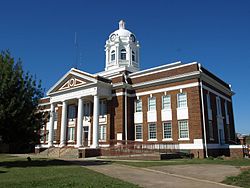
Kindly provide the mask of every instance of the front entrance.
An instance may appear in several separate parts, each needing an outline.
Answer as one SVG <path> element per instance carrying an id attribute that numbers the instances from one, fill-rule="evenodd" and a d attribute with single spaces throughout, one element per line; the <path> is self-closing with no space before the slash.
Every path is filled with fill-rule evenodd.
<path id="1" fill-rule="evenodd" d="M 83 106 L 83 138 L 82 136 L 83 140 L 83 143 L 84 147 L 89 146 L 90 146 L 90 128 L 91 124 L 90 117 L 91 107 L 91 103 L 88 101 L 84 101 Z"/>
<path id="2" fill-rule="evenodd" d="M 83 129 L 83 144 L 85 147 L 88 146 L 89 140 L 89 126 L 84 126 Z"/>

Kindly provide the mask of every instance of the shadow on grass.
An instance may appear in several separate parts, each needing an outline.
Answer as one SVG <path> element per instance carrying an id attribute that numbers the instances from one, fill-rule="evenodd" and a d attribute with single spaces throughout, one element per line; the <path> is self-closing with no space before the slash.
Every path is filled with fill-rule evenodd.
<path id="1" fill-rule="evenodd" d="M 108 164 L 111 162 L 105 161 L 68 161 L 53 159 L 55 160 L 39 159 L 34 159 L 30 161 L 26 160 L 24 160 L 8 161 L 0 162 L 0 167 L 10 168 L 17 167 L 25 168 L 28 167 L 39 167 L 56 166 L 60 166 L 79 165 L 84 166 L 103 165 Z"/>

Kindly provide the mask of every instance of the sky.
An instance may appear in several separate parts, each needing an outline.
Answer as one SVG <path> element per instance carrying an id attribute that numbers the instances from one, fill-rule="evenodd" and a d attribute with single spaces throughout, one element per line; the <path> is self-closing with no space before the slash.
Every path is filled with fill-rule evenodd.
<path id="1" fill-rule="evenodd" d="M 250 92 L 250 0 L 211 0 L 207 1 L 193 0 L 128 0 L 124 1 L 110 0 L 52 0 L 10 0 L 6 1 L 0 0 L 1 9 L 0 14 L 0 51 L 8 49 L 15 58 L 22 60 L 24 69 L 42 80 L 42 85 L 46 91 L 58 81 L 69 69 L 75 65 L 76 60 L 74 40 L 76 31 L 81 57 L 78 64 L 78 68 L 87 72 L 94 73 L 104 70 L 105 62 L 104 45 L 110 33 L 117 29 L 119 20 L 123 19 L 126 23 L 126 28 L 135 34 L 140 43 L 140 58 L 141 70 L 178 61 L 185 63 L 196 61 L 231 85 L 234 92 L 233 101 L 236 129 L 239 133 L 250 134 L 250 124 L 248 120 L 250 103 L 247 96 Z"/>

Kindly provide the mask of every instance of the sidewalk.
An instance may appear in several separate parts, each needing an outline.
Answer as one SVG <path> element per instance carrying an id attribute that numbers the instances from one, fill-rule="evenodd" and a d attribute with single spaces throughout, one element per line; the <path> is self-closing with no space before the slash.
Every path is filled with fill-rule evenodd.
<path id="1" fill-rule="evenodd" d="M 201 188 L 199 187 L 206 188 L 217 188 L 236 187 L 234 186 L 226 185 L 212 181 L 200 179 L 195 178 L 182 175 L 167 173 L 169 172 L 160 171 L 155 169 L 143 168 L 132 167 L 124 165 L 112 164 L 103 165 L 83 166 L 87 168 L 104 174 L 113 177 L 129 182 L 136 184 L 142 187 L 151 188 L 151 187 L 164 188 Z"/>

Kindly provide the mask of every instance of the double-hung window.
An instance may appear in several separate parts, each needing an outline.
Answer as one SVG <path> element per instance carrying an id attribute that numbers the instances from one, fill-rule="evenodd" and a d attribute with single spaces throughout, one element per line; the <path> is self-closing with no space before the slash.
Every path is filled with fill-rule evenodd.
<path id="1" fill-rule="evenodd" d="M 213 126 L 213 124 L 211 120 L 210 119 L 208 123 L 209 131 L 209 138 L 210 140 L 214 140 Z"/>
<path id="2" fill-rule="evenodd" d="M 148 126 L 148 138 L 151 139 L 156 139 L 157 138 L 156 133 L 156 124 L 154 123 L 150 123 Z"/>
<path id="3" fill-rule="evenodd" d="M 76 106 L 72 105 L 71 104 L 68 108 L 68 119 L 72 119 L 76 118 Z"/>
<path id="4" fill-rule="evenodd" d="M 171 96 L 169 95 L 164 95 L 166 96 L 162 96 L 162 109 L 171 109 Z"/>
<path id="5" fill-rule="evenodd" d="M 180 120 L 179 122 L 178 120 L 179 132 L 179 138 L 182 139 L 188 139 L 189 137 L 189 136 L 188 121 L 186 120 Z"/>
<path id="6" fill-rule="evenodd" d="M 137 140 L 141 140 L 142 138 L 142 124 L 136 124 L 135 127 L 135 139 Z"/>
<path id="7" fill-rule="evenodd" d="M 68 127 L 68 141 L 72 141 L 72 143 L 75 139 L 75 127 Z"/>
<path id="8" fill-rule="evenodd" d="M 152 111 L 156 110 L 156 98 L 154 97 L 150 97 L 148 101 L 148 111 Z"/>
<path id="9" fill-rule="evenodd" d="M 163 139 L 171 139 L 172 137 L 172 126 L 171 122 L 164 122 L 163 125 Z"/>
<path id="10" fill-rule="evenodd" d="M 142 100 L 141 99 L 137 99 L 135 103 L 135 112 L 142 112 Z"/>
<path id="11" fill-rule="evenodd" d="M 107 107 L 106 100 L 100 100 L 100 105 L 99 110 L 100 108 L 100 114 L 99 115 L 103 116 L 107 114 Z"/>
<path id="12" fill-rule="evenodd" d="M 185 93 L 180 93 L 178 94 L 177 95 L 177 100 L 178 106 L 177 104 L 178 108 L 183 108 L 187 107 L 187 94 Z"/>
<path id="13" fill-rule="evenodd" d="M 99 125 L 99 140 L 106 141 L 106 125 Z"/>

